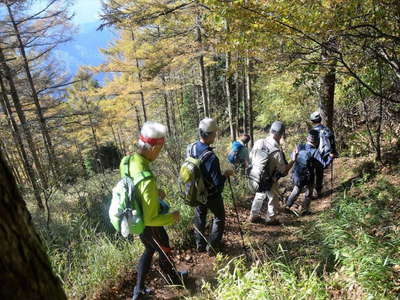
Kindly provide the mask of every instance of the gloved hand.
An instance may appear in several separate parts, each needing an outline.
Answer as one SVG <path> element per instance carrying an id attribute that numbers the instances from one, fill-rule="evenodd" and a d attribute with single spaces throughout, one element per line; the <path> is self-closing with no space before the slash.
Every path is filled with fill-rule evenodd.
<path id="1" fill-rule="evenodd" d="M 169 212 L 170 206 L 165 200 L 161 199 L 159 199 L 160 208 L 159 213 L 159 214 L 163 215 L 161 214 L 167 214 Z"/>

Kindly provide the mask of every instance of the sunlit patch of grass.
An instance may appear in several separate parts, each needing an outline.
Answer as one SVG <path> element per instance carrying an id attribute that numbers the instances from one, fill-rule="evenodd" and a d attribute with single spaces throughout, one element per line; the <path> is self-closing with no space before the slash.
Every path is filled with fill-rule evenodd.
<path id="1" fill-rule="evenodd" d="M 280 259 L 268 260 L 261 264 L 253 264 L 250 268 L 241 258 L 228 261 L 225 259 L 220 261 L 217 276 L 218 285 L 216 286 L 206 282 L 203 286 L 203 296 L 193 299 L 326 299 L 328 297 L 323 280 L 317 276 L 316 270 L 311 270 L 305 267 L 288 265 Z"/>

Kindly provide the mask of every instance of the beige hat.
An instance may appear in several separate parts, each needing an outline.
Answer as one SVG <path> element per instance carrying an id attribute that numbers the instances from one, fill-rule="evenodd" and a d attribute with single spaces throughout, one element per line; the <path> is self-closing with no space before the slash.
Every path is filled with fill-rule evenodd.
<path id="1" fill-rule="evenodd" d="M 215 132 L 219 129 L 218 128 L 217 124 L 215 120 L 211 118 L 206 118 L 202 120 L 201 120 L 199 124 L 199 129 L 201 129 L 203 131 L 208 133 Z"/>

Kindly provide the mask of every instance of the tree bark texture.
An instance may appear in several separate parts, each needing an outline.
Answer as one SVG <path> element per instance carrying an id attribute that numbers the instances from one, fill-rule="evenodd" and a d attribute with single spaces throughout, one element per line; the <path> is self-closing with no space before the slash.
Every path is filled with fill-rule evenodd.
<path id="1" fill-rule="evenodd" d="M 18 191 L 14 180 L 8 167 L 5 163 L 0 152 L 0 197 L 0 243 L 0 299 L 9 299 L 56 300 L 67 299 L 60 282 L 57 277 L 53 274 L 50 263 L 40 240 L 34 229 L 29 213 L 23 200 Z"/>
<path id="2" fill-rule="evenodd" d="M 334 105 L 335 84 L 336 80 L 336 63 L 329 54 L 329 51 L 323 46 L 321 56 L 322 61 L 325 70 L 321 76 L 320 83 L 319 108 L 319 110 L 322 116 L 323 123 L 329 127 L 329 128 L 333 129 Z M 334 43 L 334 39 L 333 41 L 329 42 L 328 47 L 331 47 L 331 44 Z"/>

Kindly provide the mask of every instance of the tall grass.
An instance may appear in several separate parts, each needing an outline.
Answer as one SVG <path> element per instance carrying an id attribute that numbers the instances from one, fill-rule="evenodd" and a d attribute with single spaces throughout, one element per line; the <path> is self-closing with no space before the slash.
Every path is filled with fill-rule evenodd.
<path id="1" fill-rule="evenodd" d="M 242 257 L 231 259 L 220 257 L 220 262 L 216 267 L 216 283 L 204 282 L 203 287 L 203 295 L 192 299 L 328 299 L 332 298 L 343 299 L 398 299 L 400 295 L 400 236 L 399 205 L 400 187 L 390 183 L 382 178 L 375 179 L 369 174 L 364 174 L 363 178 L 353 181 L 349 191 L 348 184 L 343 184 L 343 189 L 335 200 L 332 209 L 318 216 L 316 221 L 304 225 L 295 232 L 298 242 L 281 244 L 272 242 L 267 245 L 253 244 L 251 263 L 245 262 Z"/>
<path id="2" fill-rule="evenodd" d="M 46 216 L 30 207 L 34 222 L 45 245 L 54 270 L 63 283 L 69 298 L 76 299 L 84 297 L 89 298 L 116 283 L 129 271 L 136 267 L 136 262 L 143 249 L 138 236 L 125 239 L 116 233 L 109 221 L 108 210 L 111 197 L 111 189 L 119 179 L 118 171 L 96 175 L 86 180 L 80 179 L 72 186 L 65 186 L 62 191 L 57 191 L 50 200 L 51 221 L 48 227 L 46 223 Z M 178 246 L 188 243 L 190 236 L 188 232 L 191 222 L 192 210 L 178 201 L 176 190 L 170 190 L 166 188 L 172 208 L 180 210 L 183 219 L 178 225 L 169 227 L 173 242 Z"/>
<path id="3" fill-rule="evenodd" d="M 324 237 L 323 242 L 324 246 L 329 247 L 334 254 L 338 269 L 342 275 L 340 282 L 344 288 L 350 288 L 355 284 L 359 285 L 365 298 L 395 299 L 400 289 L 400 283 L 394 279 L 400 275 L 396 271 L 396 266 L 400 266 L 400 254 L 399 215 L 397 210 L 393 210 L 394 201 L 398 201 L 400 194 L 400 188 L 393 185 L 383 179 L 379 179 L 372 185 L 368 182 L 359 181 L 348 196 L 345 192 L 340 200 L 335 204 L 334 209 L 327 213 L 322 219 L 317 222 L 316 227 Z"/>

